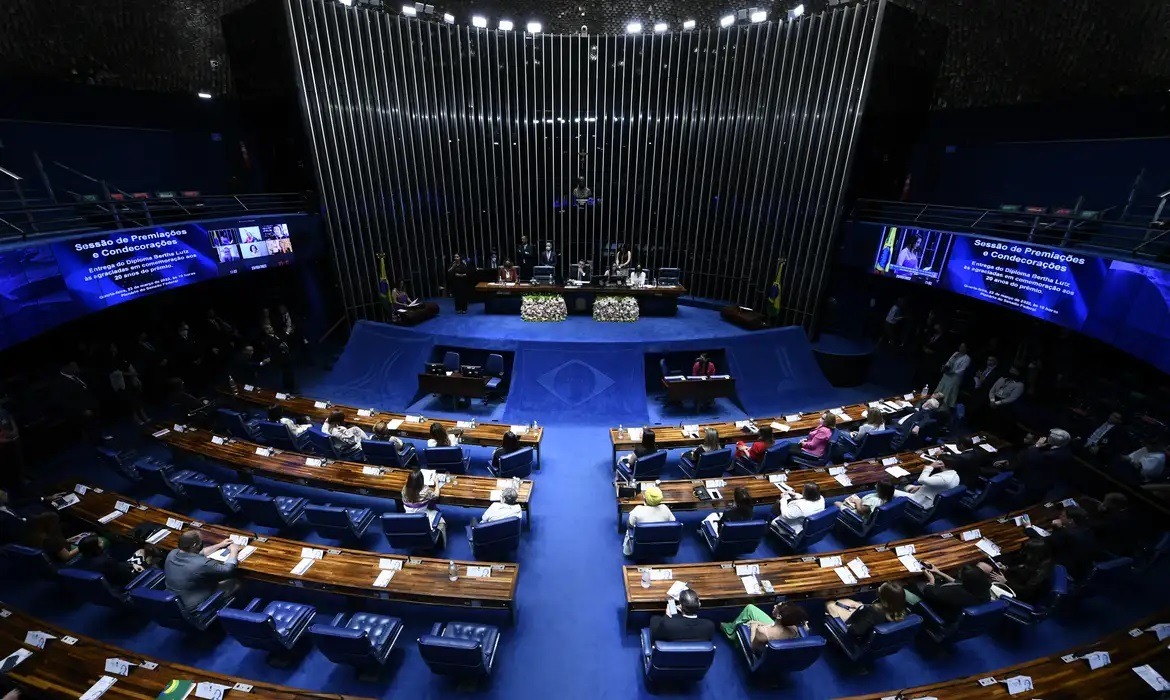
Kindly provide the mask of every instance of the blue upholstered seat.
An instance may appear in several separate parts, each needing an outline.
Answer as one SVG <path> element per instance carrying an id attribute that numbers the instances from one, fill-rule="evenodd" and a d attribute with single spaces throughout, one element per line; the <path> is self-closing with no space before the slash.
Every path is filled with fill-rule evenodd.
<path id="1" fill-rule="evenodd" d="M 216 428 L 238 439 L 252 441 L 257 441 L 256 425 L 259 421 L 249 419 L 240 412 L 220 407 L 216 412 Z"/>
<path id="2" fill-rule="evenodd" d="M 696 462 L 691 459 L 690 453 L 685 454 L 680 458 L 679 467 L 688 478 L 695 479 L 718 478 L 730 469 L 734 452 L 734 446 L 728 446 L 719 450 L 702 453 Z"/>
<path id="3" fill-rule="evenodd" d="M 893 450 L 891 441 L 898 431 L 890 428 L 865 433 L 857 443 L 851 442 L 853 447 L 844 453 L 843 459 L 850 462 L 857 461 L 890 454 Z"/>
<path id="4" fill-rule="evenodd" d="M 353 666 L 362 671 L 376 671 L 386 664 L 403 630 L 403 624 L 400 618 L 366 612 L 339 613 L 327 624 L 315 624 L 308 628 L 316 647 L 328 658 L 335 663 Z"/>
<path id="5" fill-rule="evenodd" d="M 619 461 L 616 466 L 617 472 L 629 483 L 636 481 L 653 481 L 659 479 L 666 464 L 668 454 L 664 449 L 637 459 L 632 467 L 624 461 Z"/>
<path id="6" fill-rule="evenodd" d="M 713 522 L 705 520 L 701 523 L 700 531 L 714 559 L 723 560 L 732 559 L 749 554 L 755 551 L 768 528 L 768 521 L 760 519 L 756 520 L 723 523 L 716 529 Z"/>
<path id="7" fill-rule="evenodd" d="M 464 473 L 468 471 L 469 458 L 467 454 L 460 446 L 443 446 L 441 447 L 429 447 L 424 450 L 424 463 L 428 469 L 457 473 Z"/>
<path id="8" fill-rule="evenodd" d="M 313 621 L 317 611 L 314 607 L 306 604 L 282 601 L 272 601 L 264 606 L 260 598 L 254 598 L 244 609 L 226 608 L 219 611 L 219 620 L 225 631 L 244 646 L 269 652 L 269 664 L 283 666 L 290 662 L 290 654 L 297 646 Z"/>
<path id="9" fill-rule="evenodd" d="M 154 622 L 168 628 L 188 632 L 207 631 L 216 620 L 221 609 L 231 604 L 234 599 L 218 590 L 196 608 L 190 611 L 183 610 L 177 595 L 161 587 L 155 588 L 140 586 L 130 591 L 129 596 L 133 606 Z"/>
<path id="10" fill-rule="evenodd" d="M 297 436 L 286 423 L 266 421 L 256 421 L 255 429 L 258 441 L 280 449 L 303 452 L 309 446 L 309 437 L 306 431 Z"/>
<path id="11" fill-rule="evenodd" d="M 987 479 L 985 484 L 980 488 L 969 489 L 967 494 L 960 498 L 960 506 L 969 511 L 975 511 L 984 505 L 993 501 L 1006 490 L 1013 476 L 1013 472 L 1005 471 Z"/>
<path id="12" fill-rule="evenodd" d="M 119 587 L 112 584 L 100 573 L 86 570 L 65 567 L 58 570 L 57 574 L 62 587 L 77 600 L 107 607 L 119 608 L 128 606 L 130 602 L 129 592 L 136 588 L 144 586 L 149 587 L 159 582 L 163 577 L 163 571 L 156 569 L 148 569 L 139 574 L 125 587 Z"/>
<path id="13" fill-rule="evenodd" d="M 813 544 L 820 541 L 830 533 L 836 523 L 837 513 L 835 508 L 828 507 L 823 510 L 805 518 L 801 532 L 795 532 L 793 528 L 779 518 L 772 519 L 769 530 L 779 541 L 784 547 L 793 552 L 803 551 Z"/>
<path id="14" fill-rule="evenodd" d="M 1004 616 L 1015 623 L 1023 625 L 1032 625 L 1043 621 L 1056 611 L 1069 594 L 1069 579 L 1066 568 L 1062 565 L 1054 565 L 1049 588 L 1042 598 L 1033 603 L 1029 603 L 1017 598 L 1003 598 L 1009 604 Z"/>
<path id="15" fill-rule="evenodd" d="M 498 648 L 499 636 L 498 629 L 492 626 L 465 622 L 434 623 L 429 634 L 421 635 L 417 641 L 421 656 L 433 673 L 466 678 L 482 678 L 491 674 Z"/>
<path id="16" fill-rule="evenodd" d="M 683 524 L 677 520 L 670 522 L 648 522 L 637 525 L 632 531 L 632 552 L 630 557 L 636 561 L 651 560 L 658 560 L 676 555 L 680 547 L 683 529 Z"/>
<path id="17" fill-rule="evenodd" d="M 409 468 L 417 465 L 419 458 L 414 446 L 410 444 L 404 444 L 403 450 L 400 454 L 394 443 L 390 441 L 374 440 L 362 441 L 362 451 L 368 463 L 393 468 Z"/>
<path id="18" fill-rule="evenodd" d="M 511 478 L 515 477 L 523 479 L 527 478 L 531 475 L 534 464 L 534 449 L 530 447 L 524 447 L 519 450 L 499 456 L 498 465 L 494 465 L 489 461 L 487 468 L 490 473 L 498 478 Z"/>
<path id="19" fill-rule="evenodd" d="M 937 494 L 929 507 L 922 507 L 915 501 L 909 498 L 902 517 L 917 526 L 924 526 L 935 520 L 946 517 L 959 508 L 961 499 L 967 494 L 967 489 L 960 485 Z"/>
<path id="20" fill-rule="evenodd" d="M 1008 604 L 1005 600 L 996 600 L 963 608 L 954 620 L 946 620 L 927 603 L 923 601 L 914 606 L 914 610 L 922 617 L 925 633 L 936 643 L 951 643 L 983 635 L 994 630 L 1003 620 Z"/>
<path id="21" fill-rule="evenodd" d="M 1070 595 L 1079 597 L 1098 592 L 1104 589 L 1112 588 L 1128 582 L 1132 576 L 1134 560 L 1130 557 L 1118 557 L 1108 560 L 1096 562 L 1087 574 L 1081 580 L 1071 579 Z"/>
<path id="22" fill-rule="evenodd" d="M 274 497 L 265 494 L 252 493 L 236 495 L 234 500 L 239 508 L 239 512 L 250 519 L 253 523 L 267 527 L 283 529 L 292 525 L 302 516 L 308 503 L 307 499 L 302 498 L 278 496 Z"/>
<path id="23" fill-rule="evenodd" d="M 179 469 L 168 463 L 148 458 L 135 463 L 134 468 L 140 476 L 143 484 L 156 493 L 168 492 L 181 498 L 186 495 L 181 482 L 192 480 L 201 481 L 209 481 L 202 474 L 188 469 Z"/>
<path id="24" fill-rule="evenodd" d="M 375 519 L 375 513 L 370 508 L 352 508 L 332 506 L 328 504 L 318 505 L 309 503 L 304 509 L 305 516 L 309 524 L 322 533 L 331 533 L 338 536 L 349 536 L 355 539 L 360 539 Z"/>
<path id="25" fill-rule="evenodd" d="M 859 539 L 865 539 L 886 531 L 902 517 L 904 510 L 909 499 L 905 497 L 896 497 L 876 508 L 866 516 L 859 515 L 856 511 L 845 507 L 839 511 L 837 522 L 845 532 Z"/>
<path id="26" fill-rule="evenodd" d="M 880 657 L 895 653 L 909 645 L 922 627 L 922 618 L 917 615 L 908 615 L 901 621 L 885 623 L 875 626 L 870 633 L 861 638 L 854 637 L 848 633 L 845 623 L 838 618 L 825 615 L 825 629 L 838 648 L 852 661 L 866 663 Z"/>
<path id="27" fill-rule="evenodd" d="M 135 450 L 121 450 L 104 446 L 96 448 L 99 461 L 125 477 L 131 481 L 138 481 L 140 477 L 134 467 L 134 462 L 140 457 Z"/>
<path id="28" fill-rule="evenodd" d="M 303 434 L 307 439 L 307 443 L 309 448 L 313 453 L 326 458 L 333 459 L 339 459 L 340 457 L 334 448 L 332 437 L 322 431 L 320 427 L 313 425 L 308 428 Z"/>
<path id="29" fill-rule="evenodd" d="M 403 549 L 411 551 L 421 549 L 433 549 L 439 544 L 439 529 L 431 527 L 431 520 L 427 513 L 382 513 L 382 533 L 386 535 L 386 541 L 395 549 Z"/>
<path id="30" fill-rule="evenodd" d="M 697 641 L 679 642 L 652 641 L 650 628 L 642 628 L 640 636 L 640 648 L 644 677 L 647 683 L 688 683 L 700 681 L 711 667 L 715 654 L 715 646 L 713 642 L 701 642 Z"/>
<path id="31" fill-rule="evenodd" d="M 786 675 L 806 669 L 819 659 L 827 643 L 825 638 L 817 635 L 809 635 L 801 628 L 801 634 L 796 638 L 784 640 L 773 640 L 759 653 L 752 651 L 750 643 L 750 628 L 745 624 L 741 624 L 736 630 L 742 658 L 746 664 L 750 675 L 756 680 L 766 682 L 775 682 L 781 680 Z"/>
<path id="32" fill-rule="evenodd" d="M 499 388 L 504 380 L 504 375 L 505 371 L 503 358 L 501 355 L 493 353 L 488 355 L 484 367 L 484 373 L 488 378 L 486 386 L 489 392 L 493 392 Z"/>
<path id="33" fill-rule="evenodd" d="M 256 493 L 255 487 L 249 485 L 232 483 L 220 484 L 210 480 L 201 478 L 188 478 L 176 481 L 182 489 L 183 493 L 201 508 L 208 510 L 231 513 L 239 513 L 240 507 L 236 500 L 237 496 Z"/>
<path id="34" fill-rule="evenodd" d="M 733 466 L 733 470 L 738 473 L 749 474 L 760 474 L 784 470 L 787 460 L 787 443 L 779 442 L 767 449 L 762 461 L 758 463 L 747 455 L 737 454 Z"/>
<path id="35" fill-rule="evenodd" d="M 0 548 L 0 555 L 4 560 L 6 570 L 13 573 L 18 572 L 20 576 L 35 575 L 43 577 L 55 577 L 59 567 L 40 549 L 17 544 L 8 544 Z"/>
<path id="36" fill-rule="evenodd" d="M 466 530 L 472 553 L 475 558 L 482 561 L 509 560 L 513 557 L 519 545 L 521 534 L 522 518 L 517 516 L 475 525 L 468 525 Z"/>

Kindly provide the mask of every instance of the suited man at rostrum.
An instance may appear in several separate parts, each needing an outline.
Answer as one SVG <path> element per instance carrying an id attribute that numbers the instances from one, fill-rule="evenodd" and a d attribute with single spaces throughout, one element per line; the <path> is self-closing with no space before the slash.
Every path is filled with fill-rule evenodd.
<path id="1" fill-rule="evenodd" d="M 521 280 L 526 281 L 531 279 L 533 268 L 536 261 L 536 253 L 533 245 L 528 240 L 527 236 L 522 236 L 519 244 L 517 248 L 516 260 L 520 268 L 520 272 Z"/>
<path id="2" fill-rule="evenodd" d="M 697 616 L 701 606 L 699 595 L 689 588 L 682 591 L 679 597 L 679 613 L 672 615 L 668 612 L 666 616 L 655 616 L 650 619 L 651 641 L 709 641 L 713 639 L 715 631 L 715 623 L 709 620 L 702 619 Z"/>

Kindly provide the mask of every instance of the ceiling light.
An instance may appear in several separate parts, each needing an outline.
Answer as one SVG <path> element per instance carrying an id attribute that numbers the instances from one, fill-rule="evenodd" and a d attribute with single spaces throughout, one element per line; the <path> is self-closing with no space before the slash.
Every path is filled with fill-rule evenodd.
<path id="1" fill-rule="evenodd" d="M 402 14 L 409 17 L 415 17 L 417 14 L 417 9 L 412 5 L 402 5 Z"/>
<path id="2" fill-rule="evenodd" d="M 208 100 L 212 99 L 212 95 L 210 93 L 206 92 L 198 92 L 197 95 L 199 98 Z"/>
<path id="3" fill-rule="evenodd" d="M 448 13 L 444 13 L 443 18 L 444 22 L 450 24 L 454 24 L 455 20 L 454 15 Z"/>
<path id="4" fill-rule="evenodd" d="M 682 25 L 684 30 L 691 30 L 695 28 L 696 24 L 695 20 L 685 20 Z"/>
<path id="5" fill-rule="evenodd" d="M 751 22 L 756 23 L 764 22 L 767 18 L 767 11 L 763 10 L 755 10 L 750 14 L 750 18 Z"/>
<path id="6" fill-rule="evenodd" d="M 794 8 L 792 12 L 794 17 L 799 17 L 803 15 L 806 7 L 802 4 L 800 4 Z"/>
<path id="7" fill-rule="evenodd" d="M 484 16 L 472 16 L 472 26 L 479 28 L 486 28 L 488 25 L 487 20 Z"/>
<path id="8" fill-rule="evenodd" d="M 347 7 L 351 7 L 353 4 L 354 0 L 340 0 L 342 5 Z"/>
<path id="9" fill-rule="evenodd" d="M 627 24 L 626 29 L 627 33 L 632 34 L 636 34 L 641 33 L 643 28 L 640 22 L 635 21 Z"/>
<path id="10" fill-rule="evenodd" d="M 542 30 L 542 25 L 540 22 L 532 21 L 527 23 L 526 28 L 528 33 L 535 34 L 539 34 Z"/>
<path id="11" fill-rule="evenodd" d="M 654 24 L 653 28 L 655 33 L 661 33 L 665 32 L 669 29 L 669 25 L 664 22 L 659 22 Z"/>
<path id="12" fill-rule="evenodd" d="M 513 22 L 510 20 L 500 20 L 498 25 L 498 29 L 504 31 L 509 31 L 513 30 L 514 26 Z"/>
<path id="13" fill-rule="evenodd" d="M 731 26 L 734 23 L 735 19 L 734 15 L 726 15 L 721 17 L 719 21 L 720 26 L 724 28 Z"/>

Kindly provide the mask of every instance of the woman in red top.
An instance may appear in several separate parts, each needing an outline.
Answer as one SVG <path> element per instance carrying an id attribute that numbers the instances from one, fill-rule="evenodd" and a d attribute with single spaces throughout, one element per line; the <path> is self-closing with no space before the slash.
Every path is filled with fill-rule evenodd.
<path id="1" fill-rule="evenodd" d="M 499 283 L 516 283 L 518 279 L 518 273 L 511 260 L 505 260 L 504 264 L 498 269 L 499 279 Z"/>
<path id="2" fill-rule="evenodd" d="M 789 445 L 789 458 L 801 455 L 819 458 L 824 456 L 834 433 L 837 420 L 835 413 L 825 412 L 821 417 L 818 426 L 804 439 L 795 444 Z"/>
<path id="3" fill-rule="evenodd" d="M 767 450 L 775 443 L 772 426 L 761 426 L 759 430 L 756 441 L 749 446 L 744 440 L 737 443 L 737 455 L 748 457 L 758 464 L 761 463 Z"/>
<path id="4" fill-rule="evenodd" d="M 710 376 L 716 373 L 716 369 L 715 364 L 708 359 L 706 353 L 702 353 L 697 359 L 693 366 L 691 376 Z"/>

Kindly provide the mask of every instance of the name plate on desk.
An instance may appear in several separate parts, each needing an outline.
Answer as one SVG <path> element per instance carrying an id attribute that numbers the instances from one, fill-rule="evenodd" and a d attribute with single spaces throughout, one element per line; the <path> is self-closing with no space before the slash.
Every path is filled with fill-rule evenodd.
<path id="1" fill-rule="evenodd" d="M 255 454 L 262 457 L 271 457 L 272 453 L 271 449 L 264 447 L 257 447 L 255 450 Z"/>
<path id="2" fill-rule="evenodd" d="M 314 548 L 306 548 L 301 549 L 301 555 L 302 559 L 309 559 L 318 560 L 323 558 L 325 553 L 323 550 Z"/>
<path id="3" fill-rule="evenodd" d="M 467 566 L 467 577 L 472 578 L 490 578 L 492 570 L 492 566 Z"/>
<path id="4" fill-rule="evenodd" d="M 324 460 L 320 458 L 308 457 L 305 460 L 306 466 L 315 467 L 320 467 L 324 465 Z"/>
<path id="5" fill-rule="evenodd" d="M 356 414 L 360 417 L 371 417 L 373 414 L 373 410 L 369 409 L 358 409 Z"/>
<path id="6" fill-rule="evenodd" d="M 364 466 L 362 470 L 363 475 L 372 476 L 381 476 L 382 473 L 378 467 Z"/>
<path id="7" fill-rule="evenodd" d="M 785 422 L 791 423 L 799 421 L 801 418 L 800 414 L 791 414 L 785 416 Z"/>
<path id="8" fill-rule="evenodd" d="M 285 400 L 289 398 L 288 394 L 279 392 L 275 393 L 275 398 L 278 400 Z"/>
<path id="9" fill-rule="evenodd" d="M 785 424 L 777 422 L 772 422 L 770 425 L 773 430 L 780 432 L 788 432 L 791 427 Z"/>
<path id="10" fill-rule="evenodd" d="M 319 409 L 327 409 L 329 405 L 325 402 L 319 401 L 314 401 L 314 408 Z"/>
<path id="11" fill-rule="evenodd" d="M 211 442 L 216 445 L 220 445 L 221 446 L 225 444 L 225 439 L 216 435 L 211 438 Z"/>

